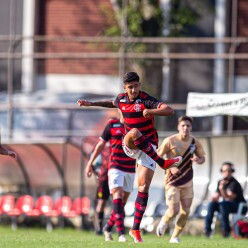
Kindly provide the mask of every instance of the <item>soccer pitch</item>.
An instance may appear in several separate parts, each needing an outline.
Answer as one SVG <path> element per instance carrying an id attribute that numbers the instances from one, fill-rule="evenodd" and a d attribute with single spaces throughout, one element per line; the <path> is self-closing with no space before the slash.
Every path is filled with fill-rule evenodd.
<path id="1" fill-rule="evenodd" d="M 161 238 L 157 238 L 155 234 L 143 234 L 144 243 L 138 244 L 133 243 L 133 241 L 128 235 L 128 242 L 124 243 L 117 242 L 117 235 L 114 233 L 114 241 L 109 242 L 105 242 L 103 236 L 96 236 L 93 232 L 87 231 L 82 231 L 71 229 L 54 229 L 50 234 L 44 229 L 36 228 L 38 229 L 30 228 L 20 228 L 13 232 L 9 226 L 4 227 L 0 226 L 0 232 L 1 236 L 0 241 L 0 247 L 7 248 L 30 248 L 48 248 L 52 247 L 73 248 L 83 248 L 88 247 L 92 248 L 99 247 L 130 247 L 141 246 L 145 248 L 175 247 L 196 248 L 204 247 L 209 248 L 219 247 L 232 248 L 237 247 L 242 248 L 246 248 L 248 244 L 248 240 L 243 239 L 237 240 L 232 237 L 225 239 L 218 235 L 216 235 L 211 239 L 207 239 L 203 236 L 190 236 L 182 235 L 180 244 L 172 244 L 168 243 L 169 238 L 168 234 Z"/>

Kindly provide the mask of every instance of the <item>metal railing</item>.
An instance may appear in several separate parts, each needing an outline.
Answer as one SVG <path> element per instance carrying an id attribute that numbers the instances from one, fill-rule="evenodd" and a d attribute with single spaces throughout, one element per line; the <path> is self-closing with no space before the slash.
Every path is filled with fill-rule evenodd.
<path id="1" fill-rule="evenodd" d="M 12 33 L 10 35 L 0 35 L 0 42 L 7 42 L 9 46 L 8 52 L 0 52 L 0 59 L 4 59 L 8 60 L 8 66 L 7 70 L 8 76 L 8 102 L 5 104 L 0 104 L 0 108 L 8 110 L 8 120 L 9 130 L 12 130 L 13 109 L 75 109 L 78 107 L 68 104 L 62 104 L 50 106 L 46 104 L 15 104 L 12 99 L 13 89 L 13 67 L 14 61 L 18 59 L 29 58 L 36 60 L 59 59 L 119 59 L 119 72 L 120 76 L 124 70 L 121 66 L 125 66 L 125 60 L 130 59 L 149 59 L 153 60 L 158 59 L 163 59 L 200 60 L 211 60 L 220 59 L 227 60 L 230 66 L 229 70 L 233 75 L 228 76 L 232 78 L 234 74 L 234 70 L 230 71 L 233 67 L 234 60 L 248 60 L 248 53 L 237 53 L 237 46 L 248 44 L 248 37 L 229 37 L 221 38 L 207 37 L 203 38 L 193 37 L 126 37 L 109 37 L 101 36 L 87 37 L 65 36 L 40 36 L 26 37 Z M 118 43 L 120 49 L 116 52 L 99 52 L 94 51 L 90 52 L 45 52 L 47 51 L 29 53 L 29 54 L 21 52 L 15 50 L 16 46 L 27 40 L 31 40 L 35 43 L 45 43 L 49 45 L 50 42 L 60 42 L 67 43 L 74 42 L 82 44 L 89 44 Z M 190 45 L 206 44 L 213 45 L 219 43 L 225 44 L 227 48 L 225 53 L 218 54 L 211 52 L 171 52 L 165 53 L 162 49 L 158 52 L 143 52 L 141 53 L 125 50 L 128 44 L 139 44 L 137 43 L 155 44 L 163 46 L 173 46 L 185 44 Z M 178 110 L 186 110 L 186 104 L 172 104 L 169 105 Z"/>
<path id="2" fill-rule="evenodd" d="M 114 52 L 56 52 L 35 52 L 31 54 L 26 54 L 14 51 L 14 49 L 10 49 L 9 52 L 0 52 L 0 59 L 19 59 L 23 58 L 44 59 L 81 59 L 112 58 L 117 59 L 123 56 L 127 59 L 203 59 L 239 59 L 248 60 L 248 53 L 236 53 L 231 49 L 223 54 L 209 53 L 202 53 L 190 52 L 186 53 L 182 52 L 174 52 L 170 53 L 158 52 L 154 53 L 148 52 L 144 52 L 140 53 L 136 52 Z M 151 38 L 145 37 L 129 37 L 125 38 L 119 37 L 74 37 L 70 36 L 66 37 L 56 36 L 52 37 L 46 36 L 25 37 L 21 36 L 10 36 L 2 35 L 0 38 L 0 42 L 3 41 L 8 42 L 14 46 L 26 40 L 32 40 L 35 42 L 66 42 L 89 43 L 118 43 L 121 47 L 122 45 L 142 43 L 153 44 L 171 45 L 172 44 L 215 44 L 219 43 L 237 46 L 248 43 L 248 37 L 236 37 L 214 38 L 210 37 L 204 38 L 198 38 L 194 37 L 188 38 L 183 37 L 177 38 L 156 37 Z"/>

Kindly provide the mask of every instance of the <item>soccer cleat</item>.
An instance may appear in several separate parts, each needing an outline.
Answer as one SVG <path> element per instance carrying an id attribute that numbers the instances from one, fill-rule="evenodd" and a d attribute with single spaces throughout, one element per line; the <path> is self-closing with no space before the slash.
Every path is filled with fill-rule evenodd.
<path id="1" fill-rule="evenodd" d="M 97 230 L 96 233 L 96 235 L 103 235 L 103 231 L 101 230 Z"/>
<path id="2" fill-rule="evenodd" d="M 136 230 L 130 229 L 129 234 L 134 240 L 135 243 L 142 243 L 143 241 L 141 237 L 140 230 Z"/>
<path id="3" fill-rule="evenodd" d="M 105 241 L 112 241 L 113 240 L 112 233 L 106 230 L 106 225 L 103 229 L 103 232 L 105 236 Z"/>
<path id="4" fill-rule="evenodd" d="M 119 236 L 118 241 L 121 242 L 126 242 L 127 240 L 125 235 L 123 234 Z"/>
<path id="5" fill-rule="evenodd" d="M 163 236 L 167 228 L 167 225 L 164 220 L 164 216 L 163 216 L 160 221 L 159 225 L 157 226 L 156 233 L 158 237 L 159 237 Z"/>
<path id="6" fill-rule="evenodd" d="M 222 237 L 227 238 L 230 236 L 230 232 L 224 231 L 222 231 Z"/>
<path id="7" fill-rule="evenodd" d="M 207 231 L 206 229 L 205 233 L 204 233 L 207 238 L 212 238 L 212 231 L 207 230 L 209 231 Z"/>
<path id="8" fill-rule="evenodd" d="M 170 243 L 180 243 L 180 239 L 177 237 L 173 238 L 172 236 L 169 242 Z"/>
<path id="9" fill-rule="evenodd" d="M 182 162 L 182 157 L 180 156 L 177 157 L 165 160 L 164 165 L 162 168 L 166 170 L 166 169 L 174 167 L 178 167 Z"/>

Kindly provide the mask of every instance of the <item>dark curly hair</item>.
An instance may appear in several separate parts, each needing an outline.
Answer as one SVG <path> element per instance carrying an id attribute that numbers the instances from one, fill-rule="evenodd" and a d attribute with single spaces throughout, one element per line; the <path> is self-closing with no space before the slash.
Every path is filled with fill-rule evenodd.
<path id="1" fill-rule="evenodd" d="M 128 82 L 138 81 L 139 83 L 139 77 L 137 73 L 135 72 L 130 72 L 126 73 L 123 77 L 123 82 L 124 84 Z"/>

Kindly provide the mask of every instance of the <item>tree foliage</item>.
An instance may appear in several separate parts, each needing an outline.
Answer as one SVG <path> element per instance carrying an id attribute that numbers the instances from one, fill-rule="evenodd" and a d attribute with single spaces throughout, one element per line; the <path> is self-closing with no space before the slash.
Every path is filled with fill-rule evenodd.
<path id="1" fill-rule="evenodd" d="M 206 3 L 206 1 L 191 0 L 170 0 L 170 10 L 167 15 L 164 10 L 161 8 L 159 0 L 126 0 L 126 8 L 123 10 L 123 0 L 117 0 L 115 1 L 111 1 L 115 3 L 115 15 L 111 14 L 109 9 L 105 8 L 102 8 L 107 18 L 108 25 L 104 32 L 105 35 L 110 36 L 119 36 L 123 35 L 129 37 L 144 37 L 181 36 L 186 35 L 191 26 L 196 24 L 196 23 L 200 17 L 200 13 L 203 7 Z M 150 60 L 147 59 L 143 60 L 129 61 L 128 65 L 140 69 L 139 73 L 143 75 L 144 80 L 143 84 L 143 88 L 154 94 L 155 96 L 159 97 L 162 89 L 162 68 L 163 64 L 162 60 Z M 160 45 L 156 44 L 136 44 L 129 44 L 125 46 L 125 51 L 144 52 L 161 52 L 163 48 L 163 44 Z M 126 24 L 127 28 L 123 34 L 123 17 L 126 16 Z M 111 47 L 116 50 L 120 49 L 118 44 Z M 133 68 L 125 68 L 127 70 Z"/>

